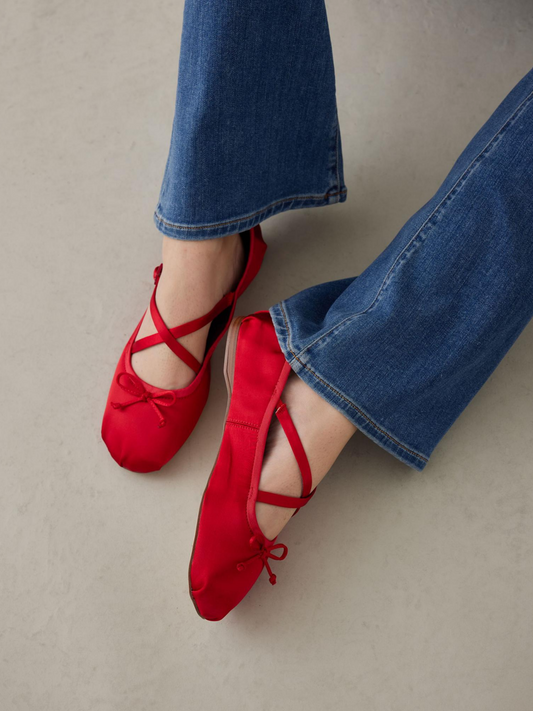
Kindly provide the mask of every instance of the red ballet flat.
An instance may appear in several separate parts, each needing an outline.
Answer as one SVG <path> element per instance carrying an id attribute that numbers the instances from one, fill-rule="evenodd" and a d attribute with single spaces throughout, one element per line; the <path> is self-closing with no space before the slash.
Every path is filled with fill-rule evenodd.
<path id="1" fill-rule="evenodd" d="M 130 338 L 119 360 L 111 386 L 104 414 L 101 433 L 111 455 L 119 465 L 132 471 L 144 473 L 159 470 L 176 454 L 194 429 L 207 401 L 210 382 L 210 363 L 213 352 L 230 325 L 238 298 L 250 284 L 259 271 L 267 247 L 262 237 L 259 225 L 241 235 L 247 254 L 246 267 L 237 288 L 223 297 L 208 314 L 182 325 L 169 329 L 159 314 L 155 297 L 162 264 L 153 271 L 155 284 L 149 309 L 158 333 L 136 340 L 142 319 Z M 141 380 L 134 371 L 131 362 L 132 354 L 163 342 L 196 373 L 194 380 L 185 388 L 174 390 L 160 389 Z M 200 363 L 176 340 L 197 330 L 211 323 L 204 360 Z"/>
<path id="2" fill-rule="evenodd" d="M 244 598 L 265 568 L 273 585 L 277 582 L 271 567 L 271 561 L 285 559 L 288 550 L 286 545 L 266 538 L 257 523 L 255 503 L 260 502 L 300 510 L 313 496 L 311 471 L 306 454 L 288 411 L 280 397 L 291 370 L 279 347 L 273 325 L 268 312 L 260 312 L 243 319 L 235 319 L 230 328 L 226 350 L 225 373 L 229 396 L 228 409 L 223 436 L 218 456 L 202 499 L 189 571 L 190 594 L 199 616 L 212 621 L 221 620 Z M 266 492 L 258 489 L 268 431 L 274 414 L 279 419 L 298 463 L 302 479 L 302 497 L 292 497 Z"/>

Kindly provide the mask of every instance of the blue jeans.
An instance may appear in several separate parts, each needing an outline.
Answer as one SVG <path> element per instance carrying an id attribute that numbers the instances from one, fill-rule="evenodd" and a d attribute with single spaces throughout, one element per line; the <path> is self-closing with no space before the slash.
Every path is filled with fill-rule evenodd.
<path id="1" fill-rule="evenodd" d="M 159 230 L 169 237 L 193 239 L 211 238 L 244 231 L 285 210 L 338 203 L 346 200 L 335 95 L 335 75 L 324 0 L 185 0 L 177 97 L 170 149 L 159 201 L 154 218 Z"/>
<path id="2" fill-rule="evenodd" d="M 465 149 L 434 197 L 408 221 L 393 241 L 360 276 L 314 286 L 272 307 L 270 311 L 282 350 L 296 374 L 377 443 L 414 469 L 423 469 L 436 445 L 493 371 L 533 315 L 533 70 L 515 87 Z M 168 162 L 155 218 L 158 228 L 168 236 L 186 239 L 210 238 L 244 230 L 283 210 L 329 204 L 345 200 L 331 48 L 323 0 L 294 0 L 290 2 L 186 0 L 175 122 Z"/>

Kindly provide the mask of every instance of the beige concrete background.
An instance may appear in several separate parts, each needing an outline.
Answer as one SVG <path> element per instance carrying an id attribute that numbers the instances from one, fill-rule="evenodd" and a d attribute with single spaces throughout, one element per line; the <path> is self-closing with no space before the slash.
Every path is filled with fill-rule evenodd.
<path id="1" fill-rule="evenodd" d="M 0 30 L 1 115 L 0 166 L 2 333 L 0 555 L 0 707 L 2 711 L 159 711 L 182 710 L 533 711 L 533 499 L 532 430 L 533 326 L 527 329 L 491 379 L 443 441 L 423 474 L 406 468 L 359 433 L 349 445 L 312 504 L 283 534 L 290 556 L 276 567 L 280 583 L 273 589 L 264 575 L 244 603 L 224 622 L 212 624 L 197 617 L 187 593 L 187 568 L 199 501 L 218 446 L 225 403 L 220 351 L 215 359 L 212 396 L 200 424 L 182 452 L 160 475 L 140 477 L 117 468 L 98 436 L 101 414 L 116 359 L 147 303 L 161 240 L 151 221 L 166 158 L 172 120 L 183 1 L 2 0 Z M 469 138 L 533 63 L 533 8 L 530 0 L 330 0 L 329 13 L 334 43 L 349 198 L 345 205 L 281 215 L 264 224 L 270 247 L 264 270 L 239 307 L 241 313 L 263 308 L 315 282 L 357 274 L 379 253 L 405 221 L 431 195 Z"/>

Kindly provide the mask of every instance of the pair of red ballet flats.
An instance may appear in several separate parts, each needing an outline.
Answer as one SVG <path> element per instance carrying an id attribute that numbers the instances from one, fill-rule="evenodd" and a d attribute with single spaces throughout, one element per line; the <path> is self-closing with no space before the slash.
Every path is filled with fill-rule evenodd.
<path id="1" fill-rule="evenodd" d="M 158 333 L 136 341 L 142 320 L 134 331 L 120 358 L 110 390 L 102 424 L 102 436 L 113 458 L 124 468 L 143 473 L 158 470 L 176 454 L 193 430 L 207 401 L 210 381 L 210 361 L 216 347 L 229 328 L 224 367 L 229 399 L 224 432 L 218 456 L 202 498 L 189 572 L 190 593 L 198 613 L 207 620 L 220 620 L 242 600 L 265 567 L 272 585 L 277 581 L 269 561 L 285 559 L 288 547 L 264 536 L 257 522 L 255 508 L 257 501 L 298 510 L 313 496 L 311 471 L 305 452 L 288 411 L 280 398 L 291 369 L 282 353 L 268 311 L 232 321 L 237 298 L 244 292 L 260 269 L 266 247 L 258 226 L 241 235 L 247 252 L 245 271 L 235 291 L 228 294 L 205 316 L 180 326 L 168 328 L 159 314 L 155 298 L 161 267 L 154 271 L 155 286 L 149 308 Z M 297 460 L 302 478 L 302 497 L 291 497 L 260 491 L 259 484 L 267 434 L 274 415 L 279 419 Z M 164 390 L 147 384 L 136 375 L 131 364 L 131 354 L 163 342 L 197 374 L 193 382 L 181 390 Z M 211 323 L 205 357 L 201 365 L 176 339 Z"/>

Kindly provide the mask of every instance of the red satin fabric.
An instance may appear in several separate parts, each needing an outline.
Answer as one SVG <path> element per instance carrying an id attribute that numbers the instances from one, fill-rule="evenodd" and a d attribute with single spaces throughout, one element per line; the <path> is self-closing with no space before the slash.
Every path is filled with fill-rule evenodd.
<path id="1" fill-rule="evenodd" d="M 291 369 L 282 353 L 268 312 L 261 312 L 246 318 L 237 326 L 238 330 L 231 398 L 219 454 L 201 503 L 196 537 L 190 565 L 190 592 L 198 613 L 207 620 L 220 620 L 239 603 L 255 583 L 262 570 L 266 567 L 271 584 L 277 582 L 269 564 L 274 560 L 283 560 L 287 554 L 287 546 L 265 538 L 256 521 L 255 506 L 258 500 L 295 509 L 305 505 L 313 495 L 311 473 L 305 453 L 286 407 L 279 400 Z M 297 459 L 302 475 L 302 498 L 277 495 L 258 491 L 266 439 L 272 418 L 276 410 Z M 231 332 L 227 347 L 231 349 Z"/>
<path id="2" fill-rule="evenodd" d="M 150 306 L 158 334 L 135 341 L 142 319 L 129 340 L 119 360 L 111 386 L 104 414 L 101 433 L 111 455 L 119 465 L 132 471 L 144 473 L 159 470 L 176 454 L 194 429 L 207 401 L 210 383 L 210 361 L 215 349 L 227 330 L 233 316 L 237 299 L 246 289 L 258 273 L 266 250 L 266 245 L 262 238 L 260 225 L 241 235 L 248 248 L 248 258 L 244 274 L 234 294 L 226 295 L 208 315 L 187 324 L 169 329 L 160 317 L 155 304 L 155 291 L 161 268 L 156 269 L 154 275 L 156 285 Z M 131 364 L 132 353 L 164 342 L 197 373 L 192 383 L 185 388 L 174 390 L 165 390 L 149 385 L 136 375 Z M 227 314 L 223 323 L 218 325 L 217 335 L 212 341 L 201 365 L 175 339 L 191 332 L 209 322 L 222 313 Z"/>

